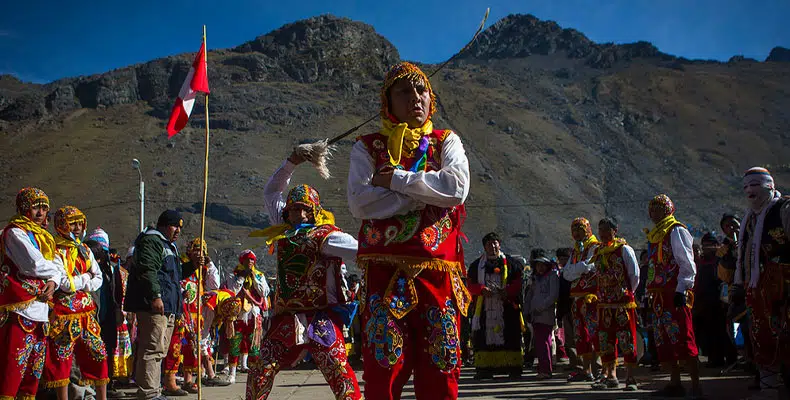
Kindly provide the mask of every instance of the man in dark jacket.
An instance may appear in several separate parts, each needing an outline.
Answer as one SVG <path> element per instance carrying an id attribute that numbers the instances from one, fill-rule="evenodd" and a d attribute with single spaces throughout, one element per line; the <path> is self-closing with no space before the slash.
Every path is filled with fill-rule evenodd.
<path id="1" fill-rule="evenodd" d="M 137 398 L 141 400 L 166 399 L 161 394 L 161 363 L 165 356 L 174 327 L 175 318 L 182 313 L 182 296 L 180 285 L 182 277 L 191 275 L 198 264 L 195 260 L 182 264 L 175 244 L 184 223 L 179 212 L 168 209 L 159 216 L 156 229 L 150 228 L 138 236 L 135 242 L 134 264 L 129 272 L 127 293 L 135 294 L 126 298 L 125 311 L 136 313 L 138 331 L 135 378 L 138 387 Z"/>

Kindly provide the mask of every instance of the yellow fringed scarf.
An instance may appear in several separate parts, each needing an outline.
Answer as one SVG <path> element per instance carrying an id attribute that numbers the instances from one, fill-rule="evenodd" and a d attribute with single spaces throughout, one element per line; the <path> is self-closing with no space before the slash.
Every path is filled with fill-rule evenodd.
<path id="1" fill-rule="evenodd" d="M 427 120 L 423 126 L 415 129 L 409 129 L 407 123 L 402 123 L 396 124 L 387 119 L 382 118 L 382 129 L 380 133 L 388 138 L 387 150 L 390 156 L 390 161 L 393 166 L 399 165 L 404 147 L 409 151 L 414 151 L 419 145 L 419 140 L 424 136 L 430 134 L 433 130 L 433 125 L 431 119 Z"/>
<path id="2" fill-rule="evenodd" d="M 270 246 L 278 240 L 287 237 L 298 229 L 287 223 L 281 223 L 283 224 L 274 225 L 261 230 L 257 230 L 250 233 L 248 237 L 262 237 L 266 238 L 266 244 Z M 316 227 L 326 225 L 335 225 L 335 219 L 334 214 L 324 209 L 322 209 L 315 217 L 315 222 L 313 226 Z"/>
<path id="3" fill-rule="evenodd" d="M 8 222 L 26 231 L 33 233 L 40 251 L 45 259 L 52 261 L 54 259 L 56 250 L 56 244 L 52 235 L 42 227 L 25 216 L 17 214 Z"/>
<path id="4" fill-rule="evenodd" d="M 64 264 L 68 279 L 69 279 L 70 289 L 71 293 L 75 292 L 75 287 L 73 278 L 74 274 L 74 270 L 79 252 L 79 246 L 83 245 L 82 243 L 74 240 L 64 238 L 58 235 L 53 239 L 56 245 L 61 248 L 65 248 L 67 258 L 64 259 Z M 91 269 L 90 259 L 88 256 L 85 260 L 86 264 L 86 268 Z"/>
<path id="5" fill-rule="evenodd" d="M 574 259 L 573 262 L 579 262 L 581 259 L 583 250 L 587 250 L 591 246 L 599 243 L 599 242 L 595 235 L 591 235 L 580 244 L 578 241 L 574 245 L 574 254 L 580 258 L 578 259 Z"/>
<path id="6" fill-rule="evenodd" d="M 650 243 L 654 244 L 658 244 L 658 261 L 659 263 L 663 262 L 663 253 L 661 244 L 666 236 L 676 225 L 685 226 L 681 223 L 672 215 L 668 215 L 656 224 L 654 228 L 647 233 L 647 238 Z"/>

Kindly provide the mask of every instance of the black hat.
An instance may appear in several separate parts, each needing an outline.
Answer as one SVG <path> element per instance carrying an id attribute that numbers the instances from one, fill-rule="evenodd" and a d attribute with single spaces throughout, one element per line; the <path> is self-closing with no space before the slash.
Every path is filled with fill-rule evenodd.
<path id="1" fill-rule="evenodd" d="M 160 215 L 158 219 L 157 226 L 174 226 L 183 227 L 183 220 L 181 215 L 178 211 L 172 210 L 166 210 Z"/>

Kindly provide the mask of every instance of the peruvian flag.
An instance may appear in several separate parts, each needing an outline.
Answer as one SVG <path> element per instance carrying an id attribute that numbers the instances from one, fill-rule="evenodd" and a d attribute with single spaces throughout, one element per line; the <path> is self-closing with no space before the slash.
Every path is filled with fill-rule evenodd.
<path id="1" fill-rule="evenodd" d="M 207 66 L 205 54 L 205 40 L 195 58 L 187 76 L 182 86 L 178 97 L 172 110 L 167 126 L 168 137 L 171 138 L 185 127 L 193 108 L 197 92 L 210 93 L 209 89 L 207 75 Z"/>

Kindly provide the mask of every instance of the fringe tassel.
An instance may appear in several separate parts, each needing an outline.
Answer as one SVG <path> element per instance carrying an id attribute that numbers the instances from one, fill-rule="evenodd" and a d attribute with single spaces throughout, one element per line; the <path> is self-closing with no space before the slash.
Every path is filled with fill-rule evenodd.
<path id="1" fill-rule="evenodd" d="M 26 308 L 37 299 L 34 298 L 32 299 L 17 303 L 5 305 L 0 305 L 0 312 L 13 312 L 22 310 Z"/>
<path id="2" fill-rule="evenodd" d="M 82 386 L 99 386 L 108 384 L 111 380 L 109 378 L 106 378 L 102 379 L 98 379 L 94 380 L 88 379 L 83 379 L 79 380 L 79 385 Z"/>
<path id="3" fill-rule="evenodd" d="M 370 254 L 357 257 L 357 262 L 360 267 L 364 269 L 370 264 L 386 264 L 391 266 L 407 268 L 411 272 L 418 272 L 418 270 L 430 270 L 444 272 L 463 271 L 463 263 L 455 261 L 447 261 L 439 259 L 428 259 L 420 257 L 403 256 L 399 256 L 387 254 Z"/>
<path id="4" fill-rule="evenodd" d="M 323 179 L 327 179 L 331 178 L 331 173 L 328 168 L 327 161 L 332 158 L 332 152 L 336 149 L 334 145 L 329 145 L 328 140 L 324 139 L 316 142 L 298 145 L 294 150 L 297 154 L 299 156 L 313 164 L 315 168 Z"/>
<path id="5" fill-rule="evenodd" d="M 598 304 L 598 308 L 601 309 L 634 309 L 638 308 L 635 302 L 631 301 L 630 303 L 622 304 L 623 303 L 605 304 Z"/>
<path id="6" fill-rule="evenodd" d="M 69 386 L 70 381 L 69 377 L 65 379 L 45 382 L 40 382 L 40 386 L 47 389 L 52 389 Z"/>

